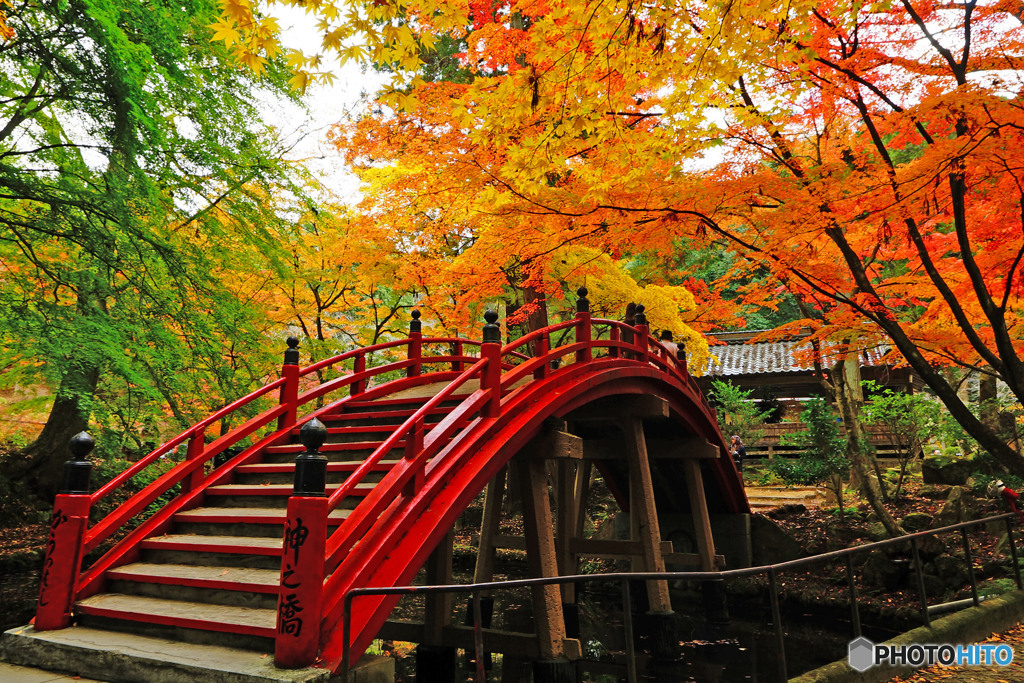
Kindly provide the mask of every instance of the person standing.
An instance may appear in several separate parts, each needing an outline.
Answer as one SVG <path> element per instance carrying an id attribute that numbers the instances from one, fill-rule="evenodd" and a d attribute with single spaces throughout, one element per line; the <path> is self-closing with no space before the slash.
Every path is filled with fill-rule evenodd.
<path id="1" fill-rule="evenodd" d="M 739 435 L 732 435 L 730 446 L 730 453 L 736 465 L 738 471 L 742 473 L 743 467 L 743 461 L 746 455 L 746 449 Z"/>
<path id="2" fill-rule="evenodd" d="M 673 340 L 673 333 L 669 330 L 662 330 L 659 337 L 659 342 L 669 351 L 672 358 L 676 359 L 678 355 L 678 345 Z"/>

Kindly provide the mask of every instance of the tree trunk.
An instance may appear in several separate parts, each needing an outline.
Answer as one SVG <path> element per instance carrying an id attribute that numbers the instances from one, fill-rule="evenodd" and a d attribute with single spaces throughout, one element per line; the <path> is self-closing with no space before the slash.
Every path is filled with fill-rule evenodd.
<path id="1" fill-rule="evenodd" d="M 63 477 L 63 463 L 70 458 L 69 443 L 72 436 L 86 429 L 91 410 L 91 403 L 99 383 L 101 365 L 83 352 L 64 360 L 64 371 L 50 413 L 38 438 L 22 451 L 22 458 L 11 464 L 9 478 L 19 481 L 27 494 L 34 495 L 43 501 L 50 502 L 58 491 Z M 105 314 L 105 304 L 102 297 L 95 294 L 93 288 L 80 285 L 77 297 L 77 312 L 80 318 Z"/>
<path id="2" fill-rule="evenodd" d="M 98 367 L 75 363 L 63 377 L 47 420 L 38 438 L 23 450 L 23 458 L 12 467 L 11 478 L 20 480 L 26 491 L 44 501 L 51 501 L 61 485 L 63 473 L 63 463 L 71 457 L 68 445 L 72 436 L 86 429 L 90 412 L 90 403 L 98 385 L 100 372 Z"/>
<path id="3" fill-rule="evenodd" d="M 858 362 L 856 355 L 852 354 L 835 365 L 832 374 L 835 397 L 846 427 L 847 445 L 847 454 L 850 460 L 852 473 L 859 484 L 860 493 L 867 501 L 891 537 L 900 536 L 906 534 L 883 504 L 883 496 L 878 479 L 871 476 L 869 472 L 870 463 L 874 458 L 863 450 L 864 434 L 859 417 L 860 406 L 857 404 L 856 395 L 849 382 L 850 374 L 845 365 Z"/>
<path id="4" fill-rule="evenodd" d="M 995 375 L 987 374 L 981 374 L 979 381 L 978 404 L 980 418 L 985 427 L 994 431 L 998 431 L 999 425 L 999 409 L 997 399 L 997 384 Z"/>

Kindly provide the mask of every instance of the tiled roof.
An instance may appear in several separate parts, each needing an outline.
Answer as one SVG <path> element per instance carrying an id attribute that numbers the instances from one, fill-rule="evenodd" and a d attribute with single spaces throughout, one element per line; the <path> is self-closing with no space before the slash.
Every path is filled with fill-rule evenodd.
<path id="1" fill-rule="evenodd" d="M 719 376 L 809 372 L 814 368 L 810 344 L 800 339 L 794 340 L 751 343 L 732 343 L 710 347 L 711 358 L 705 371 L 706 375 Z M 861 367 L 871 367 L 884 365 L 882 359 L 886 349 L 875 347 L 860 353 Z M 831 346 L 827 345 L 822 350 L 825 356 L 824 363 L 828 364 L 835 361 L 828 354 Z"/>

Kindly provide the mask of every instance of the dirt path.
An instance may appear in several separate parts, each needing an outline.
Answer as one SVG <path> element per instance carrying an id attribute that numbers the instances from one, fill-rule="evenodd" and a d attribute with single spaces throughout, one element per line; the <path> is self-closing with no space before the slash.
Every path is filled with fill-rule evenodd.
<path id="1" fill-rule="evenodd" d="M 944 683 L 965 683 L 969 682 L 990 683 L 1018 683 L 1024 680 L 1024 623 L 1000 634 L 994 634 L 983 642 L 990 643 L 1005 643 L 1010 645 L 1014 652 L 1013 662 L 1007 666 L 984 666 L 946 667 L 936 665 L 894 680 L 899 683 L 928 683 L 940 681 Z"/>

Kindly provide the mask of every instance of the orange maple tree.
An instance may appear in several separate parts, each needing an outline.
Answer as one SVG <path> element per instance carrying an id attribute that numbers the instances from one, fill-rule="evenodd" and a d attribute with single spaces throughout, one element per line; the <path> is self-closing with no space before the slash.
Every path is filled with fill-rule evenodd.
<path id="1" fill-rule="evenodd" d="M 375 113 L 336 134 L 339 147 L 366 175 L 367 212 L 406 239 L 428 269 L 442 262 L 453 300 L 492 295 L 508 282 L 543 284 L 553 256 L 569 244 L 597 249 L 618 258 L 664 260 L 689 244 L 726 237 L 750 265 L 773 276 L 749 299 L 769 304 L 780 282 L 840 341 L 886 339 L 940 397 L 963 427 L 1006 466 L 1022 473 L 1024 460 L 967 408 L 937 366 L 953 364 L 995 375 L 1024 403 L 1024 365 L 1020 357 L 1021 261 L 1024 256 L 1021 79 L 1023 5 L 1017 1 L 948 3 L 908 0 L 768 3 L 752 0 L 729 3 L 560 1 L 440 3 L 422 0 L 410 3 L 362 2 L 369 24 L 331 14 L 327 0 L 316 5 L 326 33 L 343 25 L 348 54 L 360 44 L 395 73 L 395 85 L 381 96 Z M 466 83 L 425 81 L 416 68 L 442 38 L 459 47 L 445 57 L 463 71 Z M 492 278 L 496 268 L 509 275 L 504 282 Z"/>

